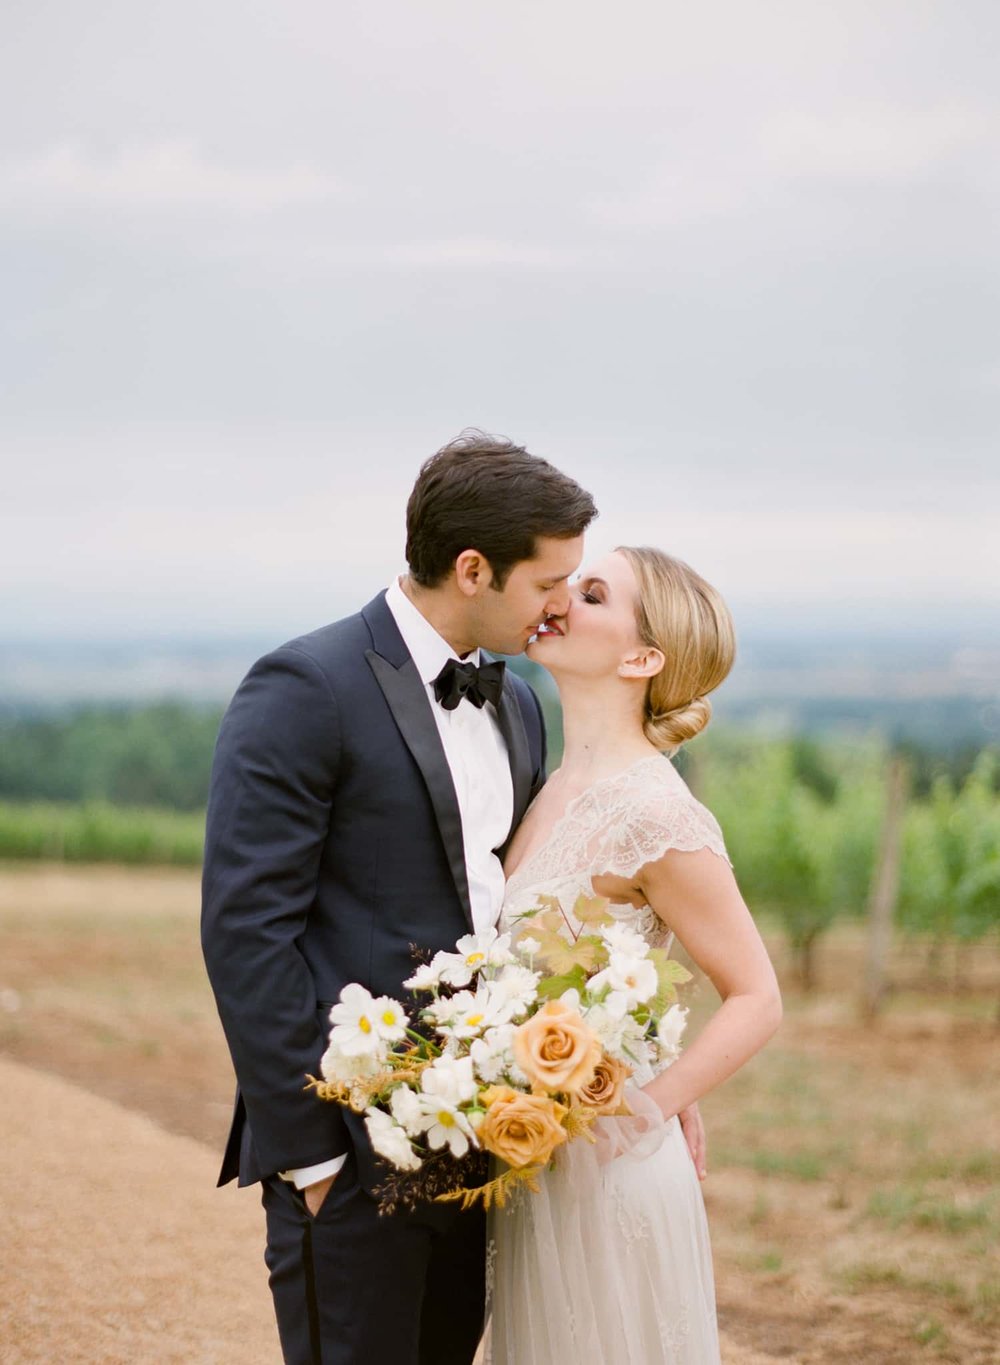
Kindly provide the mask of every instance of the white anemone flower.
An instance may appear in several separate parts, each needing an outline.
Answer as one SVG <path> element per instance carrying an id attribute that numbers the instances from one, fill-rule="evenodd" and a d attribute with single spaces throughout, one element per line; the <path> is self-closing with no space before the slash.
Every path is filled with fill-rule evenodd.
<path id="1" fill-rule="evenodd" d="M 365 1124 L 373 1149 L 399 1169 L 408 1170 L 418 1170 L 422 1164 L 403 1128 L 390 1115 L 370 1105 L 366 1110 Z"/>
<path id="2" fill-rule="evenodd" d="M 607 967 L 589 980 L 590 992 L 595 993 L 608 985 L 612 994 L 623 994 L 628 1009 L 647 1002 L 655 995 L 658 988 L 658 979 L 655 964 L 647 958 L 633 956 L 612 950 Z"/>
<path id="3" fill-rule="evenodd" d="M 453 1104 L 434 1094 L 424 1094 L 419 1097 L 425 1116 L 425 1125 L 428 1145 L 435 1151 L 447 1146 L 454 1157 L 461 1158 L 468 1152 L 470 1144 L 479 1146 L 474 1131 L 468 1118 Z"/>
<path id="4" fill-rule="evenodd" d="M 421 1087 L 425 1096 L 439 1098 L 455 1106 L 475 1098 L 478 1093 L 478 1086 L 474 1074 L 471 1056 L 456 1057 L 444 1055 L 435 1059 L 421 1074 Z"/>
<path id="5" fill-rule="evenodd" d="M 661 1018 L 657 1027 L 657 1040 L 663 1057 L 676 1059 L 680 1051 L 681 1039 L 687 1024 L 688 1008 L 674 1003 Z"/>
<path id="6" fill-rule="evenodd" d="M 601 934 L 609 950 L 637 958 L 643 958 L 648 955 L 649 945 L 642 935 L 624 923 L 616 922 L 601 928 Z"/>
<path id="7" fill-rule="evenodd" d="M 336 1044 L 340 1051 L 349 1056 L 384 1052 L 384 1035 L 379 1031 L 377 1020 L 380 1002 L 375 1000 L 365 988 L 357 983 L 350 983 L 341 990 L 340 1001 L 330 1009 L 329 1020 L 335 1027 L 331 1033 L 330 1041 Z"/>
<path id="8" fill-rule="evenodd" d="M 390 1110 L 395 1121 L 404 1128 L 411 1137 L 415 1136 L 423 1130 L 422 1118 L 423 1114 L 418 1095 L 406 1084 L 400 1084 L 393 1090 L 390 1099 Z"/>

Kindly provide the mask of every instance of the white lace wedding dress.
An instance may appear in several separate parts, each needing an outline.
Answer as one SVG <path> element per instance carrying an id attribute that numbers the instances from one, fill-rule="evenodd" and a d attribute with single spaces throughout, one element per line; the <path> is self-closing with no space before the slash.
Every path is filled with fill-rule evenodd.
<path id="1" fill-rule="evenodd" d="M 542 1174 L 541 1193 L 519 1192 L 505 1209 L 490 1215 L 487 1255 L 487 1286 L 491 1318 L 486 1359 L 495 1365 L 643 1365 L 716 1365 L 720 1361 L 710 1243 L 700 1184 L 677 1118 L 670 1118 L 647 1145 L 599 1167 L 592 1145 L 580 1139 L 559 1149 L 554 1166 Z M 628 877 L 670 849 L 708 849 L 726 858 L 723 836 L 712 814 L 694 798 L 669 760 L 653 755 L 594 785 L 572 801 L 546 841 L 517 868 L 508 883 L 502 922 L 507 927 L 543 894 L 557 896 L 568 913 L 580 891 L 593 895 L 592 878 L 604 873 Z M 642 933 L 652 945 L 670 947 L 673 937 L 649 907 L 610 905 L 613 916 Z M 648 1069 L 633 1078 L 641 1086 L 655 1074 Z"/>

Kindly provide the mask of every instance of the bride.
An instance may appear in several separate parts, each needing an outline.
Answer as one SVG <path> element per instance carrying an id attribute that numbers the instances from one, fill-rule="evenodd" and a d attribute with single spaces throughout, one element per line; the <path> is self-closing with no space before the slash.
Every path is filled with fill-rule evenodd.
<path id="1" fill-rule="evenodd" d="M 509 849 L 503 927 L 509 928 L 544 895 L 557 896 L 568 915 L 569 932 L 581 931 L 569 911 L 580 891 L 609 898 L 611 914 L 655 944 L 670 947 L 675 937 L 715 984 L 723 1004 L 693 1043 L 668 1067 L 635 1071 L 627 1094 L 634 1117 L 597 1119 L 598 1141 L 569 1143 L 542 1178 L 540 1193 L 522 1195 L 492 1217 L 487 1261 L 492 1365 L 550 1365 L 570 1357 L 585 1365 L 713 1365 L 719 1358 L 712 1261 L 701 1186 L 676 1115 L 736 1071 L 766 1043 L 781 1021 L 780 995 L 772 965 L 732 873 L 719 825 L 693 796 L 667 757 L 706 726 L 712 710 L 706 696 L 727 677 L 735 653 L 731 618 L 718 593 L 688 566 L 654 549 L 622 547 L 582 574 L 564 617 L 548 619 L 527 652 L 550 671 L 558 685 L 564 713 L 565 756 L 530 808 Z"/>

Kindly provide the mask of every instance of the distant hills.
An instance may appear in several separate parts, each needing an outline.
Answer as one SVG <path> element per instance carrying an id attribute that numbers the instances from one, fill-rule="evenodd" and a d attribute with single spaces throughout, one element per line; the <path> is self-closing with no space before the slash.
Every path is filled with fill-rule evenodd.
<path id="1" fill-rule="evenodd" d="M 937 749 L 1000 743 L 1000 635 L 987 635 L 965 623 L 954 628 L 887 630 L 744 630 L 735 671 L 714 697 L 718 719 L 767 733 L 862 734 L 875 731 Z M 164 699 L 215 706 L 224 704 L 253 660 L 280 641 L 276 637 L 250 636 L 209 639 L 163 636 L 65 642 L 0 640 L 0 708 L 7 713 L 38 713 L 91 703 L 147 703 Z M 552 693 L 549 676 L 524 658 L 513 663 L 546 694 Z"/>

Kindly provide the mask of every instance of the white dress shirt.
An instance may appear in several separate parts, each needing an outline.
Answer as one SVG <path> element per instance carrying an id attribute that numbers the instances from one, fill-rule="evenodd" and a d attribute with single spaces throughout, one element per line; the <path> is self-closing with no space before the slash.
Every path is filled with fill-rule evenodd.
<path id="1" fill-rule="evenodd" d="M 387 590 L 386 602 L 422 680 L 451 772 L 460 811 L 473 924 L 477 933 L 495 926 L 503 902 L 505 882 L 502 864 L 494 851 L 505 843 L 513 818 L 513 786 L 507 749 L 492 702 L 478 708 L 464 698 L 454 710 L 448 711 L 434 697 L 433 682 L 448 659 L 459 657 L 404 593 L 397 579 Z M 347 1157 L 342 1155 L 316 1165 L 281 1173 L 300 1189 L 337 1173 Z M 479 666 L 481 654 L 477 648 L 464 660 Z"/>
<path id="2" fill-rule="evenodd" d="M 504 897 L 505 882 L 502 865 L 494 850 L 505 842 L 513 819 L 513 788 L 507 749 L 492 702 L 479 709 L 464 698 L 454 710 L 448 711 L 435 700 L 433 682 L 448 659 L 459 657 L 410 600 L 396 580 L 387 591 L 386 601 L 421 677 L 451 771 L 460 810 L 473 921 L 477 933 L 496 925 Z M 477 649 L 464 660 L 479 666 L 481 652 Z"/>

